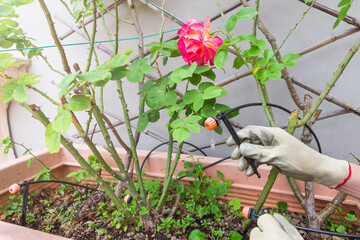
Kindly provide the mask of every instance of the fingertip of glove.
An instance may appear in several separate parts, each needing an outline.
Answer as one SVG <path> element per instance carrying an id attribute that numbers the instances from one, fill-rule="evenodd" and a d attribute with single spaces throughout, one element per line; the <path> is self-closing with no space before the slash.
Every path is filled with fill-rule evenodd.
<path id="1" fill-rule="evenodd" d="M 233 138 L 230 136 L 226 141 L 226 145 L 228 146 L 232 146 L 236 144 Z"/>
<path id="2" fill-rule="evenodd" d="M 246 170 L 245 173 L 245 175 L 249 177 L 253 175 L 254 173 L 254 171 L 250 165 Z"/>

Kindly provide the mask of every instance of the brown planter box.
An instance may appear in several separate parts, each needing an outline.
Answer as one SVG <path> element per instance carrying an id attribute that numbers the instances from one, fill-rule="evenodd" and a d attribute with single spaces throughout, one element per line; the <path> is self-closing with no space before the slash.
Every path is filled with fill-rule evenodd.
<path id="1" fill-rule="evenodd" d="M 209 176 L 217 177 L 216 170 L 223 172 L 226 180 L 231 180 L 233 184 L 226 198 L 229 199 L 236 197 L 241 198 L 242 206 L 254 206 L 266 182 L 271 167 L 262 165 L 259 169 L 262 178 L 259 179 L 255 176 L 247 177 L 237 169 L 237 162 L 233 160 L 227 160 L 217 165 L 206 169 L 205 173 Z M 6 162 L 0 165 L 0 205 L 7 201 L 9 196 L 8 188 L 11 184 L 28 180 L 32 180 L 43 167 L 38 161 L 33 161 L 31 168 L 27 168 L 27 162 L 32 156 L 25 156 L 15 160 Z M 276 207 L 277 201 L 284 201 L 288 203 L 288 210 L 292 212 L 305 213 L 292 191 L 285 176 L 280 174 L 277 179 L 263 207 Z M 53 169 L 53 173 L 58 177 L 63 178 L 69 173 L 81 167 L 66 149 L 62 148 L 58 153 L 50 155 L 46 150 L 35 153 L 46 164 Z M 144 167 L 146 177 L 155 179 L 164 177 L 163 170 L 166 165 L 166 159 L 167 153 L 161 152 L 153 152 Z M 314 183 L 314 188 L 317 212 L 321 209 L 336 195 L 337 191 Z M 183 170 L 183 162 L 188 161 L 195 161 L 199 160 L 205 166 L 219 159 L 212 157 L 194 156 L 190 158 L 186 155 L 182 155 L 176 170 L 176 172 Z M 344 213 L 351 210 L 359 214 L 360 212 L 360 202 L 349 196 L 342 206 Z M 111 156 L 105 149 L 99 149 L 105 159 L 115 171 L 118 171 L 116 165 Z M 86 145 L 75 145 L 82 156 L 86 159 L 91 153 Z M 34 191 L 41 188 L 51 186 L 51 184 L 37 184 L 31 186 L 29 191 Z M 139 150 L 138 155 L 141 163 L 149 151 Z M 299 181 L 297 183 L 302 192 L 304 189 L 303 182 Z M 126 152 L 122 149 L 118 149 L 119 154 L 123 158 Z M 103 178 L 111 178 L 107 172 L 103 171 Z"/>

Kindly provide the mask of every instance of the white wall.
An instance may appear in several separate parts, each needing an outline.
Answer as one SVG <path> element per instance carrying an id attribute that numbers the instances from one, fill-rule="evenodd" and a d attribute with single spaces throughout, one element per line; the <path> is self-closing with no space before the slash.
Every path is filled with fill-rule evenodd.
<path id="1" fill-rule="evenodd" d="M 288 69 L 291 74 L 319 89 L 323 89 L 348 51 L 360 36 L 357 32 L 351 36 L 324 47 L 317 51 L 307 54 L 304 58 L 297 60 L 297 66 Z M 320 121 L 313 128 L 321 142 L 325 154 L 338 158 L 354 160 L 348 152 L 352 152 L 360 156 L 359 140 L 360 118 L 353 114 L 347 114 L 336 118 Z M 337 29 L 332 29 L 335 18 L 327 15 L 313 8 L 285 44 L 281 51 L 283 55 L 289 52 L 296 52 L 317 42 L 326 39 L 352 27 L 345 23 L 341 23 Z M 260 18 L 276 38 L 279 45 L 289 31 L 301 17 L 307 6 L 297 1 L 276 0 L 278 1 L 261 0 Z M 9 111 L 12 136 L 15 141 L 23 143 L 34 150 L 44 148 L 44 127 L 27 112 L 13 102 Z M 48 29 L 45 18 L 36 0 L 35 3 L 19 9 L 21 25 L 27 34 L 37 40 L 33 42 L 38 46 L 45 46 L 54 44 Z M 356 54 L 344 73 L 338 81 L 331 94 L 353 105 L 360 104 L 360 70 L 359 66 L 360 54 Z M 218 13 L 216 1 L 203 0 L 193 1 L 188 0 L 178 1 L 172 1 L 168 0 L 165 6 L 166 10 L 183 20 L 191 18 L 197 18 L 202 21 L 208 16 L 213 16 Z M 247 77 L 224 87 L 229 94 L 220 101 L 234 107 L 238 105 L 253 102 L 260 102 L 253 77 Z M 50 70 L 42 59 L 33 59 L 29 71 L 41 75 L 41 82 L 36 86 L 52 96 L 57 96 L 58 90 L 52 82 L 61 82 L 62 76 Z M 292 110 L 296 108 L 288 92 L 284 81 L 280 79 L 275 81 L 271 79 L 267 84 L 270 101 L 281 105 Z M 138 3 L 136 7 L 144 35 L 158 33 L 161 19 L 161 15 Z M 88 45 L 65 47 L 70 66 L 77 62 L 83 70 L 86 65 Z M 261 108 L 243 110 L 237 119 L 242 125 L 253 124 L 268 124 Z M 114 83 L 110 83 L 105 90 L 105 110 L 123 116 Z M 127 83 L 125 87 L 131 116 L 137 115 L 137 107 L 138 101 L 136 85 Z M 27 102 L 39 104 L 52 120 L 56 113 L 56 108 L 47 102 L 42 100 L 38 94 L 30 92 L 31 99 Z M 210 143 L 211 134 L 205 129 L 201 129 L 201 134 L 192 134 L 189 141 L 199 146 Z M 53 66 L 58 70 L 62 69 L 61 60 L 56 48 L 48 48 L 43 51 Z M 163 120 L 156 124 L 149 124 L 148 129 L 166 138 L 167 134 L 165 126 L 168 113 L 162 112 Z M 72 21 L 64 7 L 57 1 L 46 1 L 51 12 Z M 244 68 L 237 70 L 231 69 L 231 56 L 224 72 L 218 69 L 216 83 L 236 73 L 246 72 Z M 119 38 L 136 37 L 136 33 L 133 27 L 121 22 Z M 140 149 L 151 149 L 160 142 L 144 135 L 140 139 Z M 222 145 L 214 150 L 205 151 L 210 155 L 222 157 L 230 154 L 232 149 Z M 251 22 L 242 22 L 236 26 L 236 33 L 246 34 L 251 33 Z M 275 110 L 277 125 L 286 125 L 287 114 Z M 78 34 L 73 34 L 62 42 L 65 43 L 86 42 Z M 119 7 L 122 18 L 132 21 L 126 3 Z M 137 46 L 137 40 L 119 42 L 121 50 Z M 331 103 L 324 101 L 321 107 L 324 113 L 339 108 Z M 56 31 L 60 35 L 69 29 L 54 18 Z M 360 17 L 360 6 L 354 4 L 349 14 L 355 17 Z M 211 23 L 212 32 L 223 26 L 221 18 Z M 170 30 L 180 27 L 167 19 L 164 30 Z M 224 9 L 238 2 L 238 0 L 221 0 Z M 97 40 L 108 40 L 105 32 L 99 27 Z M 336 8 L 337 0 L 319 1 L 324 4 Z M 180 66 L 185 63 L 179 58 L 174 62 L 169 62 L 169 66 Z M 107 61 L 108 56 L 97 50 L 101 62 Z M 222 136 L 215 136 L 216 140 L 221 140 L 227 138 L 228 134 L 226 130 Z M 112 16 L 105 16 L 111 28 L 114 24 Z M 296 87 L 301 98 L 308 92 Z M 122 136 L 127 136 L 123 126 L 118 128 Z M 94 135 L 99 144 L 104 144 L 100 136 Z M 157 39 L 157 37 L 144 39 L 146 43 Z M 20 156 L 23 150 L 17 148 L 16 152 Z M 76 130 L 72 129 L 67 135 L 73 135 Z M 165 39 L 176 33 L 165 34 Z M 161 5 L 161 0 L 155 0 L 156 4 Z M 82 121 L 86 121 L 86 116 L 81 116 Z M 104 45 L 110 48 L 110 43 Z M 314 101 L 317 97 L 312 94 Z M 91 30 L 91 23 L 87 28 Z"/>

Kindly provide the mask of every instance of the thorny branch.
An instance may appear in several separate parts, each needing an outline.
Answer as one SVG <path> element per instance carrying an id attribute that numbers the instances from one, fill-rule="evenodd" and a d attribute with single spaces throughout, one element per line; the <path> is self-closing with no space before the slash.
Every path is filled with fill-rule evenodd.
<path id="1" fill-rule="evenodd" d="M 66 56 L 63 46 L 61 44 L 56 32 L 54 25 L 51 15 L 44 0 L 38 0 L 47 20 L 50 31 L 53 39 L 57 47 L 61 57 L 64 71 L 68 74 L 72 73 L 71 72 Z"/>

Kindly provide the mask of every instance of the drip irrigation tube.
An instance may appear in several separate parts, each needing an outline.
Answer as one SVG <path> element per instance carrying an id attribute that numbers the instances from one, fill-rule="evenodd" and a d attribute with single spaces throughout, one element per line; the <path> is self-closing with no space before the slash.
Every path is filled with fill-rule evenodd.
<path id="1" fill-rule="evenodd" d="M 22 214 L 21 221 L 21 225 L 25 225 L 26 221 L 26 213 L 28 193 L 28 189 L 30 184 L 43 183 L 59 183 L 82 187 L 91 190 L 104 192 L 104 191 L 93 188 L 83 185 L 73 183 L 64 181 L 52 180 L 46 180 L 42 181 L 25 181 L 18 186 L 20 187 L 24 187 L 23 198 Z M 298 226 L 293 226 L 299 230 L 308 231 L 323 234 L 356 239 L 360 239 L 360 235 L 356 235 L 346 234 L 321 230 Z M 251 103 L 247 104 L 241 105 L 230 110 L 225 113 L 226 115 L 238 110 L 245 108 L 256 106 L 262 106 L 262 103 Z M 152 152 L 153 152 L 158 148 L 170 142 L 164 142 L 152 148 L 149 152 L 145 157 L 142 163 L 140 170 L 142 171 L 143 167 L 145 163 L 148 159 Z M 321 147 L 319 140 L 313 130 L 307 125 L 304 126 L 310 131 L 316 142 L 318 149 L 320 153 L 322 152 Z M 206 169 L 226 160 L 230 158 L 230 155 L 206 166 L 202 169 Z M 277 108 L 282 110 L 290 114 L 291 111 L 279 105 L 275 104 L 267 103 L 268 106 Z M 204 156 L 207 156 L 206 153 L 199 148 L 195 145 L 188 142 L 183 142 L 198 149 Z M 179 180 L 185 177 L 180 177 L 175 180 Z"/>

